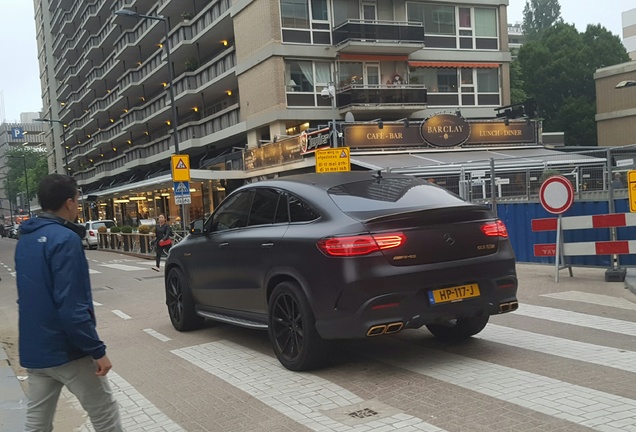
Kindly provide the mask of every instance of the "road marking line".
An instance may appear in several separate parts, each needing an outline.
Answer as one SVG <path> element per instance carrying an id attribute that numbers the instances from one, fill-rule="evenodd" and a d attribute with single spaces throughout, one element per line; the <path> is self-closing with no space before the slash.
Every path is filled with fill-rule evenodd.
<path id="1" fill-rule="evenodd" d="M 556 322 L 560 323 L 573 325 L 632 336 L 636 336 L 636 323 L 632 322 L 580 313 L 554 308 L 525 304 L 521 304 L 514 314 Z"/>
<path id="2" fill-rule="evenodd" d="M 618 432 L 628 430 L 636 430 L 636 400 L 631 399 L 572 384 L 536 374 L 432 349 L 427 349 L 424 354 L 415 353 L 401 359 L 391 353 L 373 354 L 370 358 L 454 385 L 538 412 L 565 420 L 603 432 Z"/>
<path id="3" fill-rule="evenodd" d="M 159 333 L 152 329 L 148 328 L 147 329 L 143 329 L 143 331 L 156 338 L 163 342 L 166 342 L 171 340 L 170 338 Z"/>
<path id="4" fill-rule="evenodd" d="M 125 320 L 131 319 L 131 317 L 123 312 L 119 310 L 112 310 L 113 313 L 121 318 Z"/>
<path id="5" fill-rule="evenodd" d="M 148 270 L 145 268 L 135 266 L 131 266 L 123 264 L 101 264 L 100 266 L 106 267 L 119 270 L 126 271 L 127 271 Z"/>
<path id="6" fill-rule="evenodd" d="M 102 304 L 97 302 L 93 301 L 93 305 L 96 306 L 102 306 Z"/>
<path id="7" fill-rule="evenodd" d="M 114 395 L 118 402 L 122 423 L 127 431 L 142 431 L 163 432 L 187 432 L 159 410 L 157 407 L 144 397 L 131 385 L 119 375 L 111 370 L 107 375 Z M 81 405 L 74 395 L 64 388 L 63 394 L 72 404 L 77 410 L 83 412 Z M 77 429 L 80 432 L 95 432 L 90 420 L 88 420 L 81 428 Z"/>
<path id="8" fill-rule="evenodd" d="M 551 355 L 609 367 L 629 372 L 636 373 L 636 352 L 592 344 L 515 329 L 492 324 L 488 324 L 484 330 L 474 337 L 502 344 Z"/>
<path id="9" fill-rule="evenodd" d="M 636 304 L 632 303 L 626 299 L 604 295 L 589 293 L 574 291 L 567 291 L 569 292 L 564 292 L 542 295 L 542 297 L 547 297 L 562 300 L 573 301 L 617 308 L 631 310 L 636 310 Z"/>
<path id="10" fill-rule="evenodd" d="M 90 269 L 89 270 L 89 274 L 98 274 L 102 272 L 96 270 Z"/>
<path id="11" fill-rule="evenodd" d="M 275 357 L 267 356 L 240 345 L 226 341 L 209 343 L 175 350 L 171 352 L 212 374 L 254 397 L 263 403 L 310 429 L 317 431 L 348 432 L 381 430 L 395 432 L 407 430 L 433 432 L 444 432 L 444 430 L 391 407 L 396 412 L 380 413 L 369 418 L 363 419 L 354 426 L 337 420 L 324 413 L 330 410 L 337 410 L 341 412 L 346 406 L 356 413 L 365 401 L 347 390 L 331 382 L 308 373 L 297 373 L 289 371 L 282 366 Z M 373 404 L 372 400 L 365 403 Z"/>

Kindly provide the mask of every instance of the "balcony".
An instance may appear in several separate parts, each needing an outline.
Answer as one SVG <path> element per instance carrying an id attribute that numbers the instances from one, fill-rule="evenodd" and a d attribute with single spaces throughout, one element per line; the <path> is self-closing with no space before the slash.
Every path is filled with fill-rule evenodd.
<path id="1" fill-rule="evenodd" d="M 427 91 L 424 85 L 351 85 L 338 89 L 336 96 L 336 104 L 341 113 L 348 112 L 372 112 L 376 111 L 381 112 L 393 111 L 408 112 L 413 112 L 427 108 Z"/>
<path id="2" fill-rule="evenodd" d="M 423 23 L 390 21 L 347 20 L 333 29 L 333 42 L 338 52 L 362 54 L 381 54 L 408 55 L 424 48 L 425 36 Z"/>

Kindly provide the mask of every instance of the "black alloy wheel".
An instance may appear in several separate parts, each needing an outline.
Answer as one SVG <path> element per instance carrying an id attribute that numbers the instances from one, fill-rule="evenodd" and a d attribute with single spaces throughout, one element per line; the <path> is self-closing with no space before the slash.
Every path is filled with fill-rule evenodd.
<path id="1" fill-rule="evenodd" d="M 482 331 L 489 321 L 489 315 L 483 315 L 483 316 L 459 318 L 455 319 L 443 324 L 430 324 L 426 326 L 431 333 L 438 339 L 448 341 L 460 341 L 468 338 Z"/>
<path id="2" fill-rule="evenodd" d="M 325 358 L 324 344 L 315 328 L 315 320 L 308 302 L 300 287 L 292 282 L 282 282 L 274 289 L 269 302 L 269 321 L 268 332 L 276 355 L 283 366 L 292 371 L 300 371 L 312 369 L 320 366 Z"/>
<path id="3" fill-rule="evenodd" d="M 194 300 L 185 277 L 179 269 L 175 267 L 170 270 L 166 279 L 166 302 L 170 318 L 174 328 L 179 331 L 187 331 L 196 329 L 201 327 L 204 322 L 204 318 L 196 314 Z"/>

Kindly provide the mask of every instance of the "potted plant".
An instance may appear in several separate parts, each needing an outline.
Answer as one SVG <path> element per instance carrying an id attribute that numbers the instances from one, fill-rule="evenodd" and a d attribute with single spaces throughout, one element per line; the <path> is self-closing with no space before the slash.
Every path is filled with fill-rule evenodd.
<path id="1" fill-rule="evenodd" d="M 192 14 L 188 12 L 185 12 L 181 14 L 182 19 L 185 21 L 187 21 L 193 18 L 193 16 Z"/>
<path id="2" fill-rule="evenodd" d="M 121 231 L 121 227 L 117 226 L 113 226 L 110 230 L 110 248 L 113 249 L 119 249 L 119 236 Z"/>
<path id="3" fill-rule="evenodd" d="M 107 248 L 108 243 L 107 238 L 107 227 L 104 225 L 98 227 L 97 232 L 98 230 L 99 243 L 98 241 L 99 247 L 99 248 L 103 248 L 101 249 Z"/>
<path id="4" fill-rule="evenodd" d="M 131 250 L 132 240 L 132 236 L 133 228 L 130 226 L 121 226 L 121 231 L 123 239 L 123 247 L 126 252 Z"/>
<path id="5" fill-rule="evenodd" d="M 148 253 L 149 249 L 149 240 L 150 226 L 148 225 L 140 225 L 138 229 L 139 236 L 140 252 L 143 253 Z"/>
<path id="6" fill-rule="evenodd" d="M 199 66 L 199 60 L 193 57 L 190 57 L 185 60 L 184 65 L 186 70 L 189 71 L 195 71 Z"/>

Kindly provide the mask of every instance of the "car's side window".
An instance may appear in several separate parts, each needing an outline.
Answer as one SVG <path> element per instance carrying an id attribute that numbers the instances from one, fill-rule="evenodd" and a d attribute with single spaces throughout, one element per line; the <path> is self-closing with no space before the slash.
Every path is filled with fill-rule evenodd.
<path id="1" fill-rule="evenodd" d="M 266 188 L 257 188 L 255 191 L 250 213 L 248 224 L 248 226 L 253 226 L 270 224 L 274 223 L 277 207 L 281 194 L 277 190 Z"/>
<path id="2" fill-rule="evenodd" d="M 289 208 L 290 218 L 291 222 L 306 222 L 315 220 L 319 218 L 319 216 L 310 206 L 300 199 L 290 194 L 289 197 Z"/>
<path id="3" fill-rule="evenodd" d="M 280 191 L 280 198 L 277 205 L 276 213 L 274 223 L 289 223 L 289 215 L 288 196 L 289 195 L 285 192 Z"/>
<path id="4" fill-rule="evenodd" d="M 209 232 L 216 232 L 223 231 L 234 228 L 245 227 L 247 224 L 251 204 L 254 192 L 250 190 L 237 193 L 224 202 L 222 206 L 215 212 L 212 218 Z"/>

